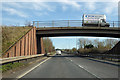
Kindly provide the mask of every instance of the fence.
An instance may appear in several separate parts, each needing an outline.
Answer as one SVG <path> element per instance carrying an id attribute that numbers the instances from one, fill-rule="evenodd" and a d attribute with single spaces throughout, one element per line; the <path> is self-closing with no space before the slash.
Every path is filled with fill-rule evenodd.
<path id="1" fill-rule="evenodd" d="M 85 27 L 85 26 L 82 21 L 83 20 L 57 20 L 53 21 L 33 21 L 33 26 L 36 26 L 37 28 L 40 27 Z M 107 21 L 107 24 L 108 22 L 110 26 L 108 27 L 119 27 L 120 25 L 120 21 Z M 97 25 L 99 28 L 101 23 L 98 21 L 97 21 L 93 20 L 95 21 L 91 20 L 93 21 L 89 20 L 90 21 L 86 20 L 89 22 L 87 23 L 92 22 L 95 24 L 97 23 L 96 27 Z M 93 25 L 92 27 L 94 27 Z"/>
<path id="2" fill-rule="evenodd" d="M 98 59 L 106 60 L 111 61 L 115 61 L 120 62 L 120 55 L 114 54 L 79 54 L 80 56 L 84 56 Z"/>

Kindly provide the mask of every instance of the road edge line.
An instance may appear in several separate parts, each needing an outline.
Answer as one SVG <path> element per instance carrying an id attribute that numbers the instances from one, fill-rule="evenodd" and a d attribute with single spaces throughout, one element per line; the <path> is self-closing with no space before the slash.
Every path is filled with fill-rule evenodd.
<path id="1" fill-rule="evenodd" d="M 48 58 L 40 63 L 34 67 L 33 67 L 29 70 L 17 77 L 17 79 L 20 79 L 21 78 L 36 68 L 51 58 L 52 57 Z"/>

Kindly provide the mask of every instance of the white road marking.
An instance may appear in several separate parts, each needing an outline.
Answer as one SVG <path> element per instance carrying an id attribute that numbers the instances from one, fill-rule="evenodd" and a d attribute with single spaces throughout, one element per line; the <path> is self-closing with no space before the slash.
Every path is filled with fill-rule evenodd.
<path id="1" fill-rule="evenodd" d="M 81 68 L 83 69 L 97 78 L 101 80 L 100 77 L 99 77 L 96 75 L 92 73 L 91 72 L 80 65 L 76 64 L 77 65 Z"/>
<path id="2" fill-rule="evenodd" d="M 78 65 L 79 67 L 83 68 L 85 68 L 80 65 Z"/>
<path id="3" fill-rule="evenodd" d="M 99 77 L 96 75 L 92 73 L 88 70 L 86 69 L 82 66 L 76 63 L 72 60 L 68 58 L 65 59 L 67 59 L 74 63 L 76 65 L 83 69 L 97 78 L 101 80 L 100 77 Z"/>
<path id="4" fill-rule="evenodd" d="M 51 57 L 43 61 L 39 64 L 29 70 L 16 78 L 19 78 L 17 79 L 21 78 L 36 68 L 51 58 Z"/>

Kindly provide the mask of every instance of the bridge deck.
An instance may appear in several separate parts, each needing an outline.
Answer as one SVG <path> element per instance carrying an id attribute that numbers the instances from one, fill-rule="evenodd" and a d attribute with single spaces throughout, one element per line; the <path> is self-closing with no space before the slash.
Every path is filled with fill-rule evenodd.
<path id="1" fill-rule="evenodd" d="M 54 29 L 104 29 L 111 30 L 109 29 L 116 30 L 120 30 L 120 27 L 40 27 L 38 28 L 37 29 L 37 30 L 41 30 Z"/>
<path id="2" fill-rule="evenodd" d="M 36 33 L 37 36 L 45 37 L 49 37 L 62 36 L 88 36 L 103 37 L 109 37 L 120 38 L 120 28 L 116 27 L 112 28 L 114 27 L 46 27 L 44 28 L 37 28 Z"/>

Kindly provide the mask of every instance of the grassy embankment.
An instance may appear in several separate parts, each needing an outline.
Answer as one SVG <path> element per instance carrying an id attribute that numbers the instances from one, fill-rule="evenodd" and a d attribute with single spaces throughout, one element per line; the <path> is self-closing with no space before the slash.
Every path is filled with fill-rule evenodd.
<path id="1" fill-rule="evenodd" d="M 30 27 L 2 27 L 2 51 L 1 52 L 3 53 L 12 45 L 21 37 L 25 34 L 27 33 L 25 32 L 27 32 L 32 28 Z"/>
<path id="2" fill-rule="evenodd" d="M 31 28 L 32 27 L 2 27 L 2 49 L 1 53 L 3 53 L 12 45 L 16 42 L 17 42 L 17 40 L 27 33 Z M 16 69 L 18 67 L 25 65 L 24 63 L 20 63 L 16 62 L 14 63 L 10 63 L 0 66 L 0 70 L 3 72 L 5 72 L 9 70 Z"/>

